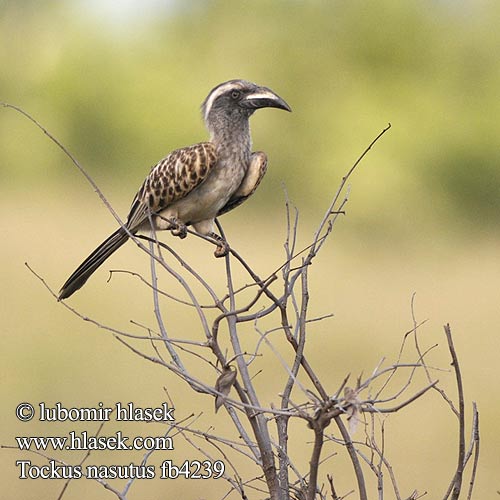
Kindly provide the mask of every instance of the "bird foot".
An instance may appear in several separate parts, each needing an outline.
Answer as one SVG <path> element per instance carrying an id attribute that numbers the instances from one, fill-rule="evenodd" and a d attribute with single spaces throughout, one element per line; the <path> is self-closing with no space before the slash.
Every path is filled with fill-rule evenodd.
<path id="1" fill-rule="evenodd" d="M 227 242 L 224 241 L 218 244 L 216 249 L 214 252 L 214 256 L 217 258 L 225 257 L 229 252 L 229 246 Z"/>
<path id="2" fill-rule="evenodd" d="M 171 234 L 174 236 L 178 236 L 179 238 L 184 239 L 187 235 L 187 229 L 186 225 L 179 221 L 178 219 L 172 218 L 173 219 L 169 219 L 170 227 Z"/>
<path id="3" fill-rule="evenodd" d="M 216 241 L 216 245 L 217 245 L 216 249 L 214 252 L 214 256 L 217 258 L 226 257 L 224 256 L 228 255 L 230 249 L 229 245 L 226 240 L 225 241 L 222 237 L 212 232 L 207 236 L 209 236 Z"/>

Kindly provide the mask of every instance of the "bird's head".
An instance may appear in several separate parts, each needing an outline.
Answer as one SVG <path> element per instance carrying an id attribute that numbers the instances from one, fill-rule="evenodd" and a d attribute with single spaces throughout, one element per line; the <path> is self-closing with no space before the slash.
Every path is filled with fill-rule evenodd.
<path id="1" fill-rule="evenodd" d="M 203 117 L 208 129 L 213 132 L 216 127 L 228 123 L 234 125 L 238 123 L 246 123 L 251 115 L 258 109 L 267 107 L 271 107 L 291 111 L 291 109 L 285 101 L 270 89 L 245 80 L 231 80 L 220 84 L 210 91 L 202 106 Z"/>

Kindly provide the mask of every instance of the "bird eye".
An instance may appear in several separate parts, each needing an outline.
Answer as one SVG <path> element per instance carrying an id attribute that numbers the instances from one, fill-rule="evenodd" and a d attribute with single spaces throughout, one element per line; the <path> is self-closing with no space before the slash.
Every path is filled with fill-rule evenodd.
<path id="1" fill-rule="evenodd" d="M 233 90 L 231 93 L 231 97 L 234 99 L 238 99 L 240 97 L 241 93 L 239 90 Z"/>

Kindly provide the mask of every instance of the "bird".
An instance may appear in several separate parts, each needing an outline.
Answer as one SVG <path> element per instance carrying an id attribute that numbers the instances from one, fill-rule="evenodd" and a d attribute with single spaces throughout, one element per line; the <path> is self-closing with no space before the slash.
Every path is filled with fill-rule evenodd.
<path id="1" fill-rule="evenodd" d="M 237 371 L 235 367 L 230 366 L 226 366 L 222 371 L 216 381 L 215 390 L 222 394 L 216 394 L 215 403 L 215 412 L 217 412 L 223 404 L 230 392 L 230 391 L 236 380 L 237 375 Z"/>
<path id="2" fill-rule="evenodd" d="M 134 198 L 125 223 L 100 244 L 69 277 L 60 290 L 58 300 L 66 299 L 80 289 L 100 266 L 133 235 L 140 231 L 169 230 L 175 236 L 186 238 L 188 226 L 192 226 L 197 233 L 207 236 L 216 242 L 215 257 L 227 256 L 229 245 L 223 238 L 214 232 L 215 218 L 236 208 L 254 193 L 267 170 L 267 155 L 261 151 L 252 152 L 252 143 L 248 118 L 257 110 L 263 108 L 275 108 L 291 112 L 290 106 L 277 94 L 269 88 L 241 79 L 232 79 L 214 87 L 203 102 L 201 108 L 202 115 L 210 140 L 175 150 L 153 166 Z"/>

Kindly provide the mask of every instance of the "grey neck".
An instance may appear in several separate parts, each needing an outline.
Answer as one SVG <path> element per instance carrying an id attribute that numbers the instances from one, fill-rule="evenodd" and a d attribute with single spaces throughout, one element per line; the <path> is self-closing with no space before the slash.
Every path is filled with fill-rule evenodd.
<path id="1" fill-rule="evenodd" d="M 252 144 L 249 124 L 249 120 L 241 118 L 237 120 L 224 120 L 216 119 L 207 124 L 210 134 L 210 140 L 216 147 L 217 152 L 220 158 L 229 158 L 246 163 L 250 162 L 251 148 Z"/>

